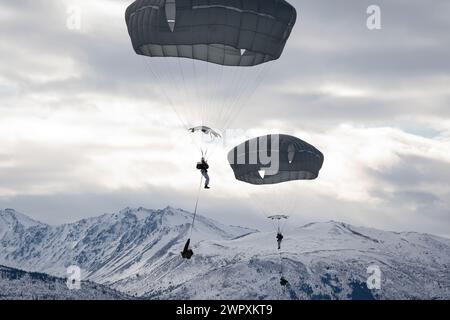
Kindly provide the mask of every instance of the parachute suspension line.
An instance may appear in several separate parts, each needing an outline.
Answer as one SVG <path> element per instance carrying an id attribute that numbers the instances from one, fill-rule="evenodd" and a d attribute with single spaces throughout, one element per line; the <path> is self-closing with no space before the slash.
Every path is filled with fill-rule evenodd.
<path id="1" fill-rule="evenodd" d="M 174 111 L 185 130 L 189 130 L 189 125 L 183 118 L 180 114 L 179 110 L 176 103 L 171 99 L 164 84 L 168 82 L 175 86 L 175 92 L 178 93 L 181 91 L 186 94 L 186 87 L 186 83 L 183 70 L 181 64 L 181 58 L 176 58 L 178 63 L 179 68 L 181 71 L 183 81 L 182 83 L 185 89 L 185 90 L 181 90 L 178 88 L 178 84 L 174 76 L 175 72 L 172 71 L 171 64 L 167 61 L 170 59 L 165 59 L 163 56 L 156 61 L 161 62 L 162 69 L 161 72 L 158 72 L 152 68 L 151 62 L 146 62 L 149 68 L 152 73 L 157 79 L 157 85 L 159 86 L 159 90 L 162 92 L 172 109 Z M 200 151 L 200 147 L 192 136 L 190 135 L 192 141 L 196 148 Z M 144 60 L 147 61 L 148 59 Z M 180 107 L 183 108 L 183 106 Z"/>
<path id="2" fill-rule="evenodd" d="M 224 67 L 225 59 L 225 46 L 223 46 L 223 53 L 224 57 L 222 63 L 223 64 L 219 67 L 220 69 L 219 75 L 215 82 L 215 87 L 213 91 L 213 97 L 217 97 L 214 100 L 214 117 L 215 123 L 219 123 L 220 119 L 220 115 L 223 111 L 220 105 L 219 93 L 220 92 L 218 91 L 223 89 L 222 82 L 224 71 L 225 65 Z M 223 132 L 220 133 L 223 134 Z M 218 129 L 220 128 L 215 128 Z"/>
<path id="3" fill-rule="evenodd" d="M 271 63 L 266 63 L 262 65 L 258 66 L 259 68 L 255 81 L 252 80 L 253 86 L 250 87 L 249 94 L 245 94 L 245 98 L 241 100 L 242 92 L 239 98 L 235 99 L 234 106 L 230 107 L 231 111 L 228 112 L 234 113 L 228 119 L 223 126 L 222 131 L 226 129 L 239 115 L 245 108 L 245 104 L 248 103 L 262 82 L 264 78 L 269 72 L 274 62 L 269 62 Z"/>
<path id="4" fill-rule="evenodd" d="M 248 88 L 250 84 L 257 82 L 256 80 L 258 77 L 259 72 L 265 65 L 264 63 L 263 67 L 259 66 L 249 67 L 240 67 L 236 68 L 237 72 L 236 80 L 234 81 L 235 85 L 233 89 L 232 94 L 229 94 L 226 103 L 226 107 L 222 116 L 224 120 L 223 130 L 229 126 L 236 117 L 241 110 L 240 106 L 245 104 L 243 103 L 237 103 L 241 101 L 244 102 L 248 99 L 242 99 L 242 97 L 248 97 Z M 251 72 L 247 71 L 251 69 Z"/>
<path id="5" fill-rule="evenodd" d="M 190 99 L 188 96 L 188 90 L 186 86 L 186 81 L 184 71 L 180 57 L 174 57 L 172 58 L 164 59 L 163 57 L 162 60 L 164 65 L 164 69 L 163 73 L 167 74 L 168 78 L 167 81 L 174 89 L 170 91 L 176 93 L 173 95 L 179 95 L 179 98 L 183 98 L 183 101 L 179 101 L 175 106 L 177 109 L 177 111 L 183 111 L 187 113 L 191 111 L 189 104 Z M 189 129 L 191 123 L 186 123 L 186 128 Z"/>
<path id="6" fill-rule="evenodd" d="M 285 219 L 282 224 L 281 228 L 281 232 L 284 232 L 287 222 L 287 219 Z"/>
<path id="7" fill-rule="evenodd" d="M 220 113 L 218 115 L 218 123 L 223 123 L 224 115 L 229 111 L 228 108 L 230 105 L 229 101 L 235 96 L 237 95 L 242 76 L 241 67 L 237 66 L 238 67 L 232 67 L 230 72 L 228 76 L 227 82 L 231 82 L 230 86 L 228 86 L 228 90 L 224 90 L 223 97 L 220 109 Z"/>
<path id="8" fill-rule="evenodd" d="M 238 93 L 239 80 L 236 80 L 236 76 L 239 72 L 240 67 L 227 67 L 221 64 L 219 75 L 216 81 L 214 81 L 217 85 L 212 94 L 215 95 L 217 89 L 219 88 L 223 91 L 221 92 L 222 98 L 218 98 L 214 99 L 213 104 L 213 108 L 211 105 L 212 112 L 210 113 L 214 114 L 214 118 L 212 120 L 220 127 L 214 128 L 217 130 L 223 135 L 226 128 L 223 124 L 226 122 L 224 116 L 227 112 L 229 105 L 228 101 L 232 98 L 233 94 Z M 225 89 L 223 85 L 221 85 L 223 77 L 225 76 L 224 82 L 231 82 L 229 90 L 223 90 Z M 210 155 L 212 157 L 219 144 L 219 143 L 213 145 Z M 226 68 L 231 69 L 229 74 L 224 72 Z M 226 79 L 228 75 L 228 79 Z"/>
<path id="9" fill-rule="evenodd" d="M 184 121 L 182 116 L 181 116 L 179 111 L 176 107 L 174 102 L 169 96 L 163 85 L 161 87 L 160 83 L 164 83 L 167 79 L 165 79 L 151 66 L 151 62 L 148 62 L 148 59 L 144 59 L 144 63 L 145 63 L 152 74 L 154 78 L 156 78 L 158 84 L 157 85 L 160 92 L 161 92 L 167 103 L 171 108 L 172 110 L 176 115 L 179 121 L 183 128 L 187 131 L 189 128 L 188 124 Z M 200 147 L 192 136 L 193 135 L 189 135 L 193 143 L 198 150 L 201 151 Z M 166 63 L 164 62 L 164 64 L 168 64 Z"/>
<path id="10" fill-rule="evenodd" d="M 170 83 L 174 85 L 176 88 L 176 92 L 180 92 L 178 85 L 174 78 L 173 74 L 174 74 L 171 69 L 169 64 L 163 56 L 156 61 L 160 61 L 165 65 L 163 70 L 160 74 L 168 74 L 168 76 L 170 76 Z M 183 125 L 186 130 L 189 128 L 187 122 L 183 121 L 176 106 L 177 106 L 173 101 L 173 100 L 169 98 L 171 102 L 172 110 L 173 108 L 176 113 L 178 118 L 182 121 Z M 158 78 L 163 81 L 158 81 L 158 83 L 162 83 L 162 87 L 164 85 L 165 80 L 169 80 L 167 77 L 165 79 L 158 75 Z M 163 91 L 166 96 L 169 97 L 167 90 L 163 87 L 160 90 Z M 159 16 L 158 19 L 158 25 L 161 25 L 159 20 Z M 162 49 L 164 52 L 164 47 Z M 150 64 L 152 62 L 149 62 L 149 66 Z"/>
<path id="11" fill-rule="evenodd" d="M 247 82 L 251 82 L 252 78 L 247 71 L 247 67 L 239 67 L 238 75 L 236 83 L 235 92 L 229 96 L 231 98 L 227 102 L 225 113 L 223 114 L 224 122 L 224 128 L 228 127 L 228 124 L 231 123 L 231 119 L 237 111 L 236 108 L 237 103 L 236 102 L 240 100 L 242 96 L 246 96 L 246 92 Z M 254 67 L 251 69 L 258 68 L 259 67 Z M 257 70 L 254 71 L 257 72 Z"/>
<path id="12" fill-rule="evenodd" d="M 282 252 L 281 249 L 279 253 L 280 263 L 280 277 L 283 277 L 284 273 L 283 266 L 283 261 Z"/>
<path id="13" fill-rule="evenodd" d="M 198 76 L 196 59 L 194 57 L 194 52 L 195 48 L 194 41 L 194 32 L 193 25 L 192 23 L 190 27 L 191 31 L 191 35 L 192 51 L 192 57 L 191 62 L 192 60 L 192 66 L 194 81 L 195 82 L 194 87 L 195 97 L 195 101 L 191 102 L 197 105 L 192 108 L 198 112 L 199 108 L 198 109 L 198 104 L 202 103 L 200 100 L 199 87 L 198 83 L 199 81 Z M 198 0 L 194 0 L 194 4 L 192 5 L 196 6 L 198 2 Z M 198 114 L 196 118 L 194 119 L 198 119 L 200 115 Z M 197 123 L 193 125 L 198 125 Z"/>
<path id="14" fill-rule="evenodd" d="M 240 112 L 239 107 L 241 106 L 236 103 L 244 94 L 245 89 L 252 80 L 250 77 L 246 77 L 247 72 L 246 67 L 235 67 L 233 71 L 232 81 L 233 87 L 230 94 L 226 95 L 226 91 L 224 91 L 224 98 L 221 103 L 220 112 L 217 113 L 217 123 L 222 124 L 222 127 L 218 128 L 219 132 L 223 133 L 237 116 L 236 113 Z M 214 154 L 217 148 L 217 144 L 213 146 L 210 156 Z"/>
<path id="15" fill-rule="evenodd" d="M 210 73 L 212 75 L 210 80 L 211 84 L 209 98 L 209 106 L 208 108 L 212 111 L 209 113 L 208 124 L 210 120 L 210 122 L 216 124 L 217 124 L 219 120 L 218 115 L 219 111 L 218 104 L 218 95 L 217 93 L 221 83 L 222 83 L 223 65 L 211 64 L 210 67 L 214 70 Z M 216 125 L 215 127 L 216 131 L 218 129 Z"/>
<path id="16" fill-rule="evenodd" d="M 213 102 L 212 107 L 214 111 L 214 120 L 212 120 L 216 123 L 219 123 L 220 119 L 219 114 L 221 113 L 220 108 L 220 97 L 219 93 L 220 91 L 223 87 L 223 76 L 224 68 L 225 68 L 223 64 L 225 61 L 225 56 L 223 61 L 221 65 L 215 65 L 216 69 L 215 74 L 217 74 L 215 81 L 213 83 L 212 100 L 213 98 L 212 104 Z M 224 55 L 225 53 L 225 46 L 224 48 Z M 215 128 L 218 129 L 220 128 Z"/>
<path id="17" fill-rule="evenodd" d="M 244 76 L 242 77 L 242 81 L 240 84 L 239 92 L 237 94 L 233 99 L 231 102 L 230 108 L 230 112 L 233 112 L 236 106 L 243 96 L 248 96 L 247 93 L 247 89 L 250 85 L 256 81 L 256 77 L 255 79 L 246 74 L 249 74 L 244 72 L 245 68 L 243 68 L 243 72 Z M 254 71 L 257 76 L 261 69 L 261 66 L 254 66 L 256 67 L 252 67 L 252 69 L 256 69 Z"/>
<path id="18" fill-rule="evenodd" d="M 229 90 L 223 90 L 222 107 L 221 106 L 222 114 L 226 109 L 227 105 L 227 101 L 232 97 L 236 90 L 238 83 L 236 75 L 238 74 L 239 68 L 240 67 L 233 67 L 230 72 L 228 76 L 228 81 L 230 82 L 231 80 L 231 84 L 227 89 Z M 231 69 L 228 66 L 227 69 Z M 222 117 L 220 116 L 219 120 Z"/>
<path id="19" fill-rule="evenodd" d="M 165 69 L 164 74 L 165 72 L 168 76 L 168 79 L 166 80 L 169 80 L 170 84 L 174 86 L 174 91 L 178 94 L 182 91 L 176 78 L 175 77 L 176 72 L 173 69 L 173 63 L 171 63 L 170 64 L 169 59 L 179 59 L 177 58 L 171 58 L 167 59 L 161 58 L 160 60 L 162 61 L 165 66 L 164 69 Z M 174 105 L 177 106 L 178 104 Z"/>
<path id="20" fill-rule="evenodd" d="M 188 129 L 188 125 L 186 123 L 182 118 L 179 113 L 174 102 L 170 97 L 167 92 L 164 88 L 163 84 L 164 80 L 159 72 L 154 68 L 153 68 L 151 63 L 148 58 L 144 57 L 144 62 L 156 80 L 159 91 L 161 91 L 166 100 L 173 110 L 176 113 L 177 117 L 182 125 L 186 130 Z M 163 61 L 164 63 L 164 59 L 160 59 Z"/>
<path id="21" fill-rule="evenodd" d="M 284 190 L 282 186 L 278 186 L 275 188 L 276 185 L 272 185 L 271 192 L 274 196 L 274 200 L 271 204 L 278 213 L 286 215 L 286 214 L 290 215 L 293 213 L 289 211 L 288 212 L 286 203 L 292 201 L 292 200 L 285 196 L 285 194 Z"/>
<path id="22" fill-rule="evenodd" d="M 230 82 L 230 75 L 233 74 L 234 70 L 229 66 L 222 65 L 221 68 L 221 80 L 222 82 L 228 84 L 225 86 L 219 86 L 219 88 L 217 102 L 218 108 L 217 106 L 218 111 L 216 116 L 217 118 L 217 123 L 220 123 L 223 114 L 226 109 L 225 101 L 228 96 L 229 92 L 229 91 L 226 89 L 231 87 Z M 224 48 L 224 56 L 225 54 L 225 46 Z M 231 82 L 233 85 L 232 81 Z"/>
<path id="23" fill-rule="evenodd" d="M 242 107 L 247 103 L 248 103 L 264 79 L 270 72 L 275 62 L 270 62 L 262 65 L 257 76 L 253 86 L 251 88 L 248 95 L 246 95 L 246 98 L 237 105 L 237 111 L 235 115 L 228 121 L 230 122 L 226 124 L 227 126 L 237 118 L 244 108 Z"/>
<path id="24" fill-rule="evenodd" d="M 271 218 L 271 223 L 273 227 L 274 230 L 277 230 L 277 223 L 273 220 Z"/>
<path id="25" fill-rule="evenodd" d="M 197 110 L 197 114 L 199 109 L 198 107 L 196 108 L 200 102 L 198 88 L 198 76 L 196 64 L 196 59 L 191 59 L 192 61 L 193 75 L 195 84 L 194 84 L 195 100 L 191 102 L 196 105 L 194 106 L 192 106 L 194 110 Z M 194 47 L 192 47 L 192 54 L 194 54 Z M 198 119 L 198 116 L 195 118 Z M 193 124 L 196 125 L 198 124 Z"/>
<path id="26" fill-rule="evenodd" d="M 188 90 L 186 86 L 186 79 L 185 74 L 183 69 L 183 65 L 181 61 L 182 58 L 178 57 L 177 59 L 178 61 L 178 65 L 182 79 L 183 86 L 184 92 L 184 103 L 186 103 L 185 109 L 190 110 L 191 110 L 191 105 L 189 104 L 193 103 L 197 103 L 198 98 L 194 96 L 193 90 Z M 194 138 L 193 135 L 190 134 L 191 139 L 194 145 L 203 153 L 203 150 L 201 150 L 201 146 L 199 146 L 197 142 Z M 194 111 L 196 110 L 195 106 L 192 110 Z M 195 119 L 199 118 L 197 117 L 199 116 L 195 115 Z M 190 125 L 196 125 L 198 124 L 192 123 Z M 195 113 L 191 111 L 191 114 Z"/>
<path id="27" fill-rule="evenodd" d="M 188 91 L 191 91 L 186 88 L 186 79 L 182 63 L 181 64 L 181 59 L 183 59 L 184 58 L 177 57 L 178 67 L 180 71 L 179 74 L 181 75 L 182 81 L 184 92 L 185 103 L 190 104 L 188 103 L 197 99 L 192 98 L 192 92 L 191 92 L 189 97 L 188 95 Z M 201 152 L 203 155 L 203 151 L 201 147 L 194 138 L 193 135 L 190 135 L 191 139 L 193 143 Z M 188 105 L 184 107 L 189 110 L 190 106 Z M 194 107 L 193 110 L 197 110 Z M 197 124 L 193 124 L 191 125 L 195 125 Z"/>
<path id="28" fill-rule="evenodd" d="M 290 182 L 285 185 L 286 190 L 282 192 L 280 192 L 280 197 L 282 198 L 280 202 L 280 206 L 282 206 L 282 210 L 288 215 L 292 215 L 296 204 L 298 200 L 299 197 L 295 196 L 295 198 L 293 195 L 294 191 L 292 191 L 298 189 L 296 188 L 292 188 L 291 185 L 293 186 L 297 184 L 294 182 Z"/>
<path id="29" fill-rule="evenodd" d="M 286 279 L 284 277 L 283 260 L 282 252 L 283 251 L 279 250 L 279 270 L 280 284 L 281 284 L 282 279 Z M 285 285 L 281 285 L 281 289 L 279 292 L 279 300 L 283 299 L 281 298 L 284 297 L 285 297 L 286 293 L 285 289 Z"/>
<path id="30" fill-rule="evenodd" d="M 205 102 L 205 111 L 204 118 L 205 124 L 209 124 L 208 120 L 208 112 L 206 111 L 210 110 L 210 104 L 209 106 L 210 100 L 210 83 L 209 78 L 210 76 L 209 71 L 209 67 L 210 63 L 206 62 L 206 77 L 207 85 L 206 83 L 207 89 L 206 93 L 207 91 Z M 210 46 L 207 46 L 206 55 L 207 53 L 207 59 L 209 59 L 209 50 Z M 208 39 L 210 35 L 209 34 L 209 27 L 208 30 Z"/>
<path id="31" fill-rule="evenodd" d="M 283 261 L 282 253 L 281 250 L 279 254 L 280 260 L 280 282 L 282 278 L 283 280 L 284 278 Z M 285 286 L 282 286 L 282 292 L 281 290 L 282 296 L 285 296 L 286 293 L 285 288 L 286 290 Z"/>
<path id="32" fill-rule="evenodd" d="M 163 95 L 166 100 L 166 101 L 176 114 L 179 120 L 183 127 L 187 130 L 188 128 L 187 124 L 185 123 L 176 108 L 174 103 L 167 94 L 167 92 L 163 89 L 159 88 Z M 145 63 L 152 74 L 157 81 L 159 83 L 163 82 L 163 81 L 160 75 L 151 67 L 150 62 L 147 62 L 147 59 L 145 59 L 144 62 Z"/>
<path id="33" fill-rule="evenodd" d="M 262 66 L 252 67 L 236 67 L 232 68 L 232 75 L 230 78 L 232 85 L 231 91 L 227 91 L 223 90 L 223 98 L 221 102 L 217 99 L 209 102 L 207 108 L 212 110 L 215 115 L 216 124 L 222 124 L 222 127 L 216 128 L 222 133 L 226 130 L 231 123 L 236 117 L 245 101 L 240 104 L 237 103 L 243 98 L 241 97 L 246 96 L 247 88 L 256 81 L 253 93 L 260 83 L 261 70 L 267 69 L 267 64 L 263 64 Z M 216 87 L 218 87 L 223 77 L 225 66 L 221 64 L 220 68 L 220 72 L 217 72 L 217 76 L 215 80 L 208 77 L 208 81 L 207 88 L 209 97 L 216 93 Z M 254 68 L 257 75 L 256 78 L 246 76 L 247 74 L 248 68 Z M 214 144 L 210 154 L 211 158 L 218 146 L 218 144 Z M 209 85 L 210 81 L 214 84 L 212 93 Z M 209 116 L 208 120 L 212 118 Z"/>
<path id="34" fill-rule="evenodd" d="M 200 72 L 199 79 L 200 81 L 199 90 L 201 90 L 201 97 L 199 101 L 197 102 L 200 104 L 199 111 L 199 117 L 201 122 L 200 125 L 203 126 L 208 125 L 206 122 L 205 116 L 207 108 L 206 106 L 208 94 L 208 66 L 209 62 L 205 61 L 201 61 L 199 62 Z M 207 51 L 206 55 L 208 55 L 208 48 L 207 46 Z"/>
<path id="35" fill-rule="evenodd" d="M 233 108 L 232 107 L 234 103 L 234 102 L 237 98 L 242 92 L 243 85 L 245 81 L 246 77 L 246 67 L 235 67 L 236 70 L 235 75 L 232 80 L 234 82 L 234 86 L 233 89 L 227 97 L 225 101 L 225 111 L 223 115 L 222 116 L 226 123 L 230 116 L 233 112 Z"/>
<path id="36" fill-rule="evenodd" d="M 182 58 L 178 57 L 177 58 L 178 66 L 182 80 L 183 92 L 184 97 L 184 101 L 185 103 L 189 103 L 189 101 L 192 101 L 190 97 L 188 95 L 192 96 L 191 90 L 188 90 L 186 87 L 186 79 L 181 61 Z M 186 107 L 188 107 L 187 105 Z"/>
<path id="37" fill-rule="evenodd" d="M 196 217 L 198 206 L 200 196 L 201 188 L 203 181 L 203 176 L 201 176 L 200 183 L 197 194 L 196 202 L 195 205 L 193 218 L 192 220 L 190 233 L 189 240 L 192 236 L 193 230 Z"/>

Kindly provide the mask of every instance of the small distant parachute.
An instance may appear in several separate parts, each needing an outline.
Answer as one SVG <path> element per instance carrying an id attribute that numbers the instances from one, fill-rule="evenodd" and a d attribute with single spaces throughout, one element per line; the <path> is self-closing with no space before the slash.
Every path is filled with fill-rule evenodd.
<path id="1" fill-rule="evenodd" d="M 285 275 L 283 254 L 281 250 L 281 243 L 283 239 L 284 228 L 289 217 L 286 213 L 290 213 L 294 210 L 299 210 L 294 201 L 299 198 L 298 188 L 292 188 L 292 184 L 301 180 L 312 180 L 317 178 L 324 162 L 324 155 L 313 146 L 298 138 L 289 135 L 279 134 L 272 134 L 248 140 L 233 148 L 228 154 L 228 160 L 236 179 L 254 186 L 256 195 L 262 197 L 254 203 L 261 205 L 261 211 L 273 213 L 284 213 L 269 216 L 277 233 L 276 238 L 278 245 L 280 264 L 280 284 L 283 288 L 290 287 Z"/>
<path id="2" fill-rule="evenodd" d="M 193 127 L 188 129 L 191 133 L 200 132 L 201 132 L 204 134 L 208 135 L 212 138 L 221 138 L 221 136 L 219 133 L 212 129 L 206 126 L 196 126 L 198 127 Z"/>
<path id="3" fill-rule="evenodd" d="M 323 154 L 313 146 L 298 138 L 289 135 L 279 134 L 273 134 L 259 137 L 246 141 L 232 149 L 228 155 L 228 160 L 233 171 L 236 179 L 248 183 L 258 185 L 275 184 L 297 180 L 309 180 L 316 179 L 323 164 L 324 158 Z M 259 172 L 264 171 L 264 176 Z M 267 163 L 269 158 L 271 163 Z"/>
<path id="4" fill-rule="evenodd" d="M 280 234 L 284 232 L 284 229 L 289 216 L 285 215 L 273 215 L 266 217 L 271 220 L 272 220 L 274 227 L 277 233 Z"/>
<path id="5" fill-rule="evenodd" d="M 275 220 L 279 220 L 286 219 L 290 218 L 286 215 L 271 215 L 273 216 L 268 216 L 268 219 Z"/>

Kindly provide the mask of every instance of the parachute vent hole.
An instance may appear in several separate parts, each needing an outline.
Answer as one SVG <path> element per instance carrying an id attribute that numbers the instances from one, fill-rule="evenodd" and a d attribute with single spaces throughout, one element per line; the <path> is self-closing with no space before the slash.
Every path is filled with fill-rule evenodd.
<path id="1" fill-rule="evenodd" d="M 258 172 L 261 178 L 264 179 L 265 175 L 265 170 L 259 170 Z"/>

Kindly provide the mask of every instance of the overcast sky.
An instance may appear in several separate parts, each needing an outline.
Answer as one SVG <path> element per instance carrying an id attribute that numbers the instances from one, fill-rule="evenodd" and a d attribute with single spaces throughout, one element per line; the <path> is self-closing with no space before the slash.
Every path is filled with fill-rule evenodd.
<path id="1" fill-rule="evenodd" d="M 364 226 L 400 231 L 417 231 L 450 236 L 450 19 L 450 4 L 448 0 L 311 1 L 291 0 L 298 12 L 298 20 L 282 56 L 270 69 L 229 127 L 243 133 L 219 146 L 210 161 L 212 189 L 201 194 L 199 213 L 229 224 L 250 226 L 263 229 L 267 226 L 264 215 L 274 210 L 263 201 L 279 195 L 288 202 L 293 225 L 317 221 L 337 220 Z M 168 205 L 193 210 L 200 175 L 194 168 L 199 154 L 161 93 L 151 85 L 154 80 L 142 59 L 133 52 L 124 20 L 124 11 L 131 1 L 117 0 L 0 0 L 0 208 L 10 207 L 47 223 L 57 224 L 130 207 L 162 208 Z M 236 181 L 227 163 L 226 154 L 233 144 L 269 131 L 296 135 L 314 145 L 325 154 L 325 162 L 318 180 L 292 183 L 277 190 L 261 190 Z M 368 30 L 366 8 L 372 4 L 380 5 L 382 30 Z M 80 13 L 80 29 L 69 28 L 73 5 Z"/>

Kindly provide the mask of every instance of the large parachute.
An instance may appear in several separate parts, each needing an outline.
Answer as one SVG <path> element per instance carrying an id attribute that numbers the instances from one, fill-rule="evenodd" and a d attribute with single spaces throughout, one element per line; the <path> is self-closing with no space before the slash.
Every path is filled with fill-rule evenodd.
<path id="1" fill-rule="evenodd" d="M 150 70 L 152 85 L 148 88 L 164 99 L 164 103 L 172 107 L 185 129 L 206 126 L 220 134 L 233 122 L 267 74 L 273 61 L 280 57 L 286 44 L 296 20 L 296 9 L 284 0 L 136 0 L 126 9 L 125 18 L 130 38 L 135 52 L 143 57 Z M 212 147 L 195 138 L 194 143 L 204 155 L 207 149 Z M 195 135 L 198 131 L 190 131 Z"/>
<path id="2" fill-rule="evenodd" d="M 130 36 L 136 53 L 147 56 L 158 57 L 181 57 L 195 59 L 228 66 L 253 66 L 279 58 L 290 34 L 296 19 L 296 10 L 284 0 L 137 0 L 126 9 L 126 20 Z"/>

